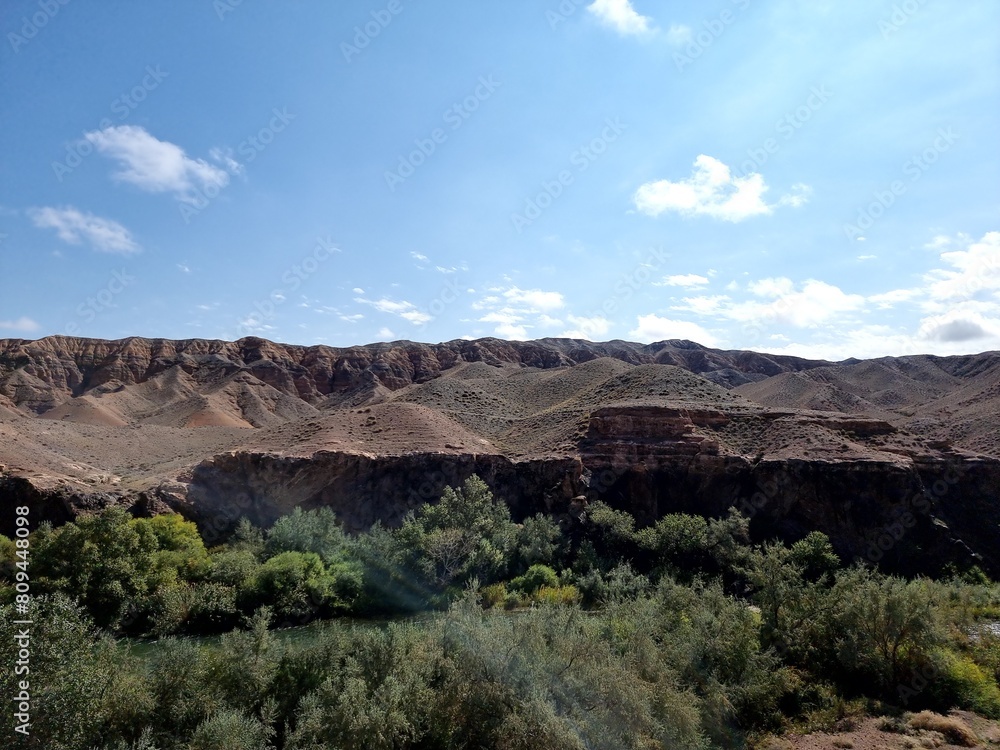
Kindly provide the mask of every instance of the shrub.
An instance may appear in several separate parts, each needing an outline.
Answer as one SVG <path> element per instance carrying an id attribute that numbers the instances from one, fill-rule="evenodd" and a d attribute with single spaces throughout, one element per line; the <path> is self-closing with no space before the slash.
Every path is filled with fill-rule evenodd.
<path id="1" fill-rule="evenodd" d="M 271 750 L 270 739 L 275 733 L 258 719 L 238 711 L 224 709 L 202 722 L 196 729 L 188 746 L 189 750 Z"/>
<path id="2" fill-rule="evenodd" d="M 952 743 L 960 746 L 973 747 L 979 744 L 979 740 L 974 731 L 958 718 L 946 716 L 929 711 L 923 711 L 912 716 L 909 721 L 911 727 L 940 733 Z"/>
<path id="3" fill-rule="evenodd" d="M 272 557 L 283 552 L 315 553 L 327 564 L 344 559 L 349 542 L 337 520 L 333 511 L 326 507 L 305 511 L 297 506 L 291 514 L 279 518 L 268 533 L 264 549 L 265 556 Z"/>
<path id="4" fill-rule="evenodd" d="M 504 604 L 508 595 L 507 589 L 504 583 L 497 583 L 482 588 L 480 592 L 482 599 L 484 608 L 490 609 Z"/>
<path id="5" fill-rule="evenodd" d="M 545 565 L 537 564 L 531 566 L 525 574 L 514 579 L 510 582 L 511 588 L 520 592 L 527 594 L 532 594 L 543 586 L 548 587 L 557 587 L 559 584 L 559 579 L 557 573 L 551 568 Z"/>
<path id="6" fill-rule="evenodd" d="M 973 711 L 994 719 L 1000 718 L 1000 688 L 993 677 L 985 672 L 969 657 L 941 649 L 934 654 L 934 677 L 929 681 L 928 690 L 939 707 L 946 709 L 956 706 Z"/>
<path id="7" fill-rule="evenodd" d="M 561 586 L 548 586 L 546 585 L 539 588 L 532 596 L 533 601 L 541 604 L 558 605 L 573 605 L 579 603 L 580 599 L 580 594 L 576 587 L 571 585 Z"/>

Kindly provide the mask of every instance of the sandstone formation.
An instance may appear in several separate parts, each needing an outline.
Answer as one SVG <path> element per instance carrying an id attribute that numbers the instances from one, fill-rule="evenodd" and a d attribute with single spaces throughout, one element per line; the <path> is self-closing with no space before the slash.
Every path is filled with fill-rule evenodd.
<path id="1" fill-rule="evenodd" d="M 586 513 L 586 503 L 599 499 L 633 513 L 642 524 L 674 510 L 718 517 L 734 505 L 750 517 L 754 534 L 795 539 L 816 528 L 828 533 L 842 554 L 907 572 L 974 563 L 1000 573 L 1000 527 L 996 524 L 1000 479 L 995 427 L 1000 361 L 996 353 L 957 358 L 916 357 L 836 364 L 744 352 L 722 352 L 679 340 L 647 345 L 626 342 L 462 340 L 433 345 L 401 342 L 346 348 L 286 346 L 251 337 L 237 341 L 95 340 L 53 337 L 38 341 L 0 340 L 0 528 L 9 534 L 15 504 L 31 504 L 33 520 L 60 523 L 117 502 L 139 515 L 174 510 L 197 520 L 208 535 L 222 538 L 242 515 L 263 526 L 295 507 L 332 506 L 349 530 L 399 522 L 408 510 L 439 496 L 442 489 L 477 473 L 510 505 L 517 518 L 541 511 L 565 517 Z"/>

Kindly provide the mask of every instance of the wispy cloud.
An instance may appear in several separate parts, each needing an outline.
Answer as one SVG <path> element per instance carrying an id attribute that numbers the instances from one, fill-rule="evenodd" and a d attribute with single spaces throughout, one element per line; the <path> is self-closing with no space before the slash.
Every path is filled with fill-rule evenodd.
<path id="1" fill-rule="evenodd" d="M 691 176 L 677 181 L 661 180 L 642 184 L 635 193 L 632 200 L 640 212 L 655 217 L 665 212 L 674 212 L 684 216 L 708 216 L 725 221 L 738 222 L 756 216 L 771 214 L 777 206 L 800 206 L 808 201 L 810 187 L 801 184 L 793 186 L 793 192 L 780 198 L 776 204 L 768 204 L 763 197 L 769 189 L 760 173 L 752 173 L 744 177 L 735 177 L 727 165 L 715 158 L 700 154 L 695 161 Z"/>
<path id="2" fill-rule="evenodd" d="M 242 166 L 223 150 L 216 148 L 209 153 L 212 158 L 226 167 L 219 166 L 208 161 L 189 157 L 181 147 L 173 143 L 157 139 L 143 128 L 136 126 L 114 126 L 86 133 L 84 137 L 103 155 L 118 162 L 120 169 L 112 175 L 117 180 L 133 185 L 146 192 L 155 193 L 171 193 L 182 202 L 196 204 L 202 202 L 205 191 L 219 190 L 230 182 L 230 173 L 242 173 Z"/>
<path id="3" fill-rule="evenodd" d="M 36 227 L 50 229 L 54 229 L 60 239 L 70 244 L 78 245 L 85 241 L 93 248 L 101 252 L 128 254 L 139 252 L 141 248 L 127 228 L 116 221 L 96 216 L 90 213 L 83 212 L 71 206 L 61 208 L 51 207 L 32 208 L 27 211 Z"/>
<path id="4" fill-rule="evenodd" d="M 661 282 L 654 282 L 654 286 L 668 286 L 688 288 L 695 288 L 707 286 L 709 282 L 708 278 L 704 276 L 693 274 L 687 274 L 683 275 L 673 275 L 665 277 Z"/>
<path id="5" fill-rule="evenodd" d="M 533 311 L 537 310 L 548 311 L 561 308 L 565 303 L 563 295 L 558 292 L 536 290 L 523 290 L 513 286 L 502 294 L 509 303 L 526 307 Z"/>
<path id="6" fill-rule="evenodd" d="M 406 301 L 397 301 L 384 298 L 377 300 L 369 300 L 363 297 L 359 297 L 354 300 L 359 303 L 369 305 L 381 312 L 395 315 L 415 325 L 419 325 L 432 321 L 433 317 L 417 308 L 413 303 Z"/>
<path id="7" fill-rule="evenodd" d="M 36 331 L 41 327 L 37 322 L 30 318 L 23 316 L 15 320 L 0 320 L 0 330 L 7 330 L 28 333 Z"/>

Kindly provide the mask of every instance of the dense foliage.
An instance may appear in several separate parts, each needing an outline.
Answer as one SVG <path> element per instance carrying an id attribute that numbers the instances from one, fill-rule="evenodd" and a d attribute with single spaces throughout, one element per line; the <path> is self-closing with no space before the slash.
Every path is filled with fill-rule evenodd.
<path id="1" fill-rule="evenodd" d="M 735 513 L 720 520 L 673 514 L 638 530 L 632 516 L 595 503 L 581 519 L 558 522 L 542 514 L 518 523 L 475 477 L 407 517 L 401 526 L 348 537 L 329 510 L 295 511 L 264 532 L 243 521 L 229 543 L 207 550 L 194 525 L 174 515 L 139 520 L 115 509 L 54 529 L 43 526 L 30 539 L 35 631 L 32 643 L 33 730 L 28 747 L 60 749 L 471 748 L 674 748 L 735 747 L 765 733 L 837 719 L 849 711 L 963 707 L 1000 718 L 1000 639 L 978 623 L 1000 617 L 1000 590 L 979 574 L 947 580 L 893 578 L 864 567 L 844 567 L 824 535 L 814 532 L 794 544 L 750 544 L 746 519 Z M 0 589 L 0 638 L 7 650 L 13 642 L 10 575 Z M 275 627 L 325 620 L 303 631 L 275 631 Z M 126 635 L 158 636 L 161 640 L 138 647 Z M 2 671 L 0 689 L 13 695 L 13 675 Z M 0 556 L 13 561 L 13 546 L 0 536 Z M 222 638 L 191 640 L 177 635 L 214 633 Z"/>

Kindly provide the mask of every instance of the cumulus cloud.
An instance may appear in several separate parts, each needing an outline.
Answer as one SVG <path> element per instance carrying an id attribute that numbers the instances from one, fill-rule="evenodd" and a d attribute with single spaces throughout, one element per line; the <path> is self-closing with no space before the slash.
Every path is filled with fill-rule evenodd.
<path id="1" fill-rule="evenodd" d="M 8 330 L 27 333 L 36 331 L 41 327 L 38 323 L 30 318 L 22 316 L 14 320 L 0 320 L 0 330 Z"/>
<path id="2" fill-rule="evenodd" d="M 592 14 L 604 25 L 613 29 L 623 36 L 639 36 L 648 34 L 654 29 L 652 19 L 638 13 L 633 6 L 631 0 L 596 0 L 586 8 Z"/>
<path id="3" fill-rule="evenodd" d="M 715 346 L 716 341 L 714 336 L 701 326 L 692 322 L 675 320 L 653 314 L 638 316 L 636 328 L 629 332 L 629 337 L 643 343 L 651 343 L 657 341 L 676 339 L 684 339 L 696 342 L 706 346 Z"/>
<path id="4" fill-rule="evenodd" d="M 942 248 L 958 246 L 962 249 L 946 249 L 939 257 L 948 268 L 936 269 L 924 278 L 929 283 L 928 292 L 931 300 L 943 302 L 969 299 L 984 291 L 1000 291 L 1000 232 L 993 231 L 986 234 L 977 242 L 962 234 L 955 243 L 942 242 L 943 238 L 936 238 L 935 247 Z"/>
<path id="5" fill-rule="evenodd" d="M 510 340 L 528 340 L 528 335 L 527 330 L 524 326 L 507 323 L 502 323 L 496 327 L 495 332 L 498 337 Z"/>
<path id="6" fill-rule="evenodd" d="M 61 208 L 47 207 L 29 209 L 28 213 L 34 224 L 40 228 L 54 229 L 58 237 L 67 243 L 75 245 L 85 241 L 93 248 L 101 252 L 128 254 L 139 252 L 141 248 L 126 228 L 118 222 L 81 211 L 71 206 Z"/>
<path id="7" fill-rule="evenodd" d="M 125 125 L 111 127 L 86 133 L 84 137 L 101 154 L 117 162 L 120 170 L 112 174 L 114 178 L 150 193 L 171 193 L 182 202 L 196 204 L 203 202 L 206 191 L 210 193 L 226 186 L 230 180 L 230 172 L 242 174 L 242 166 L 220 149 L 213 149 L 209 155 L 216 161 L 223 164 L 225 168 L 205 160 L 190 158 L 181 147 L 171 142 L 159 140 L 141 127 Z"/>
<path id="8" fill-rule="evenodd" d="M 602 316 L 586 317 L 569 315 L 567 319 L 568 323 L 575 327 L 562 332 L 559 336 L 563 338 L 583 339 L 591 341 L 598 341 L 603 339 L 611 328 L 611 322 Z"/>
<path id="9" fill-rule="evenodd" d="M 810 190 L 807 186 L 800 184 L 793 186 L 793 192 L 780 198 L 776 204 L 769 204 L 763 199 L 768 188 L 762 175 L 754 172 L 744 177 L 734 176 L 727 165 L 715 158 L 700 154 L 695 161 L 691 177 L 676 181 L 662 180 L 642 184 L 634 193 L 633 202 L 640 212 L 655 217 L 665 212 L 674 212 L 684 216 L 708 216 L 725 221 L 738 222 L 756 216 L 771 214 L 777 206 L 800 206 L 808 201 Z"/>
<path id="10" fill-rule="evenodd" d="M 788 278 L 763 279 L 750 284 L 749 289 L 755 295 L 766 299 L 762 301 L 751 300 L 733 305 L 725 311 L 726 315 L 735 320 L 757 324 L 786 324 L 798 327 L 816 327 L 844 313 L 860 311 L 865 305 L 865 298 L 860 295 L 846 293 L 836 286 L 817 280 L 807 280 L 798 291 L 793 282 Z"/>
<path id="11" fill-rule="evenodd" d="M 686 297 L 671 309 L 739 322 L 755 327 L 770 325 L 790 325 L 801 328 L 811 328 L 830 321 L 846 313 L 855 313 L 865 308 L 866 298 L 860 295 L 847 293 L 838 287 L 818 280 L 807 280 L 800 288 L 790 279 L 783 277 L 761 279 L 751 282 L 746 286 L 752 297 L 738 302 L 727 295 Z"/>
<path id="12" fill-rule="evenodd" d="M 996 333 L 991 331 L 988 326 L 996 321 L 985 321 L 979 315 L 977 320 L 966 317 L 936 316 L 922 321 L 919 335 L 923 338 L 934 341 L 947 342 L 965 342 L 989 338 Z"/>

